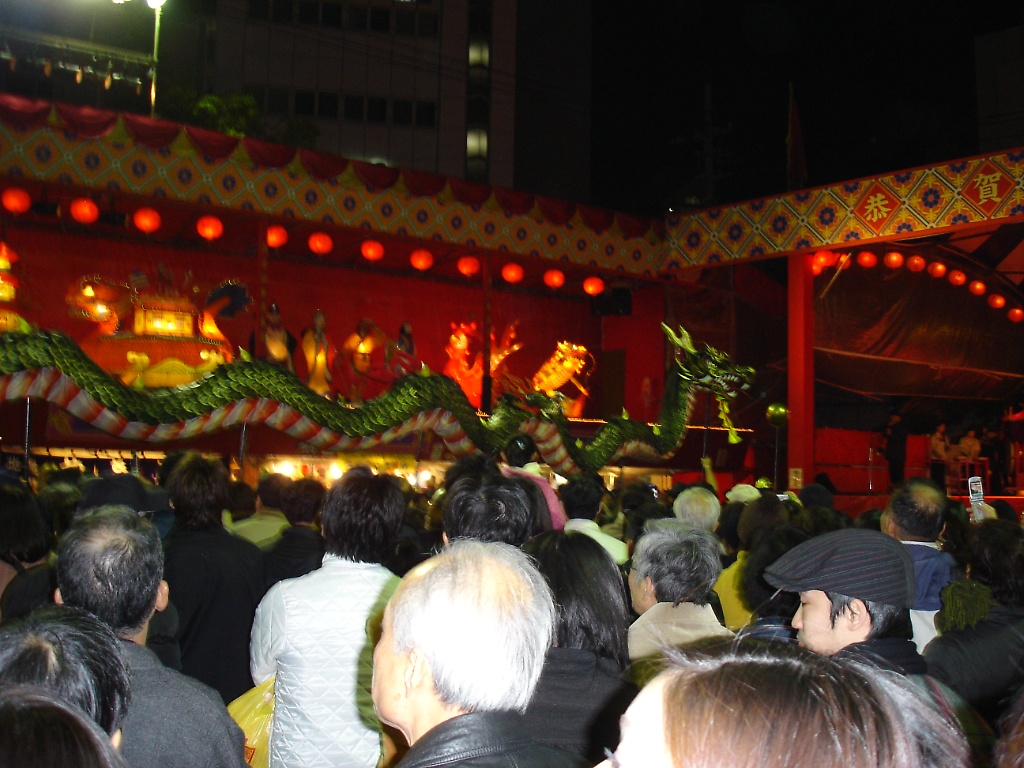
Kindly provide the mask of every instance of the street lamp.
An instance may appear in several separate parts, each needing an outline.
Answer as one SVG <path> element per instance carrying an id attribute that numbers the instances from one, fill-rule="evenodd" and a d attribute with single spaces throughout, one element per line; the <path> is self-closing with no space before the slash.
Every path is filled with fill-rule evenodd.
<path id="1" fill-rule="evenodd" d="M 155 105 L 157 81 L 158 53 L 162 8 L 167 0 L 147 0 L 147 4 L 154 12 L 155 16 L 152 61 L 152 72 L 150 94 L 151 117 L 155 117 Z M 116 4 L 122 4 L 128 0 L 111 0 Z"/>
<path id="2" fill-rule="evenodd" d="M 157 80 L 159 37 L 160 35 L 160 25 L 163 6 L 167 0 L 147 0 L 147 5 L 154 10 L 155 17 L 152 62 L 153 60 L 153 71 L 151 81 L 150 97 L 151 113 L 151 117 L 155 117 L 155 107 Z"/>

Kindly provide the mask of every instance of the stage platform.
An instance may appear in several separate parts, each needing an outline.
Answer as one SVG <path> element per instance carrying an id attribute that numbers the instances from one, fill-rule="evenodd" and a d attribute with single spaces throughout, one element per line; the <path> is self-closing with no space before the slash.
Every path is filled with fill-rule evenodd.
<path id="1" fill-rule="evenodd" d="M 868 494 L 860 495 L 836 494 L 833 498 L 835 508 L 854 518 L 874 508 L 884 509 L 889 501 L 889 494 Z M 1017 495 L 1013 496 L 987 496 L 986 501 L 990 502 L 996 499 L 1002 499 L 1009 503 L 1020 516 L 1024 510 L 1024 495 Z M 967 506 L 969 506 L 969 499 L 965 496 L 951 496 Z"/>

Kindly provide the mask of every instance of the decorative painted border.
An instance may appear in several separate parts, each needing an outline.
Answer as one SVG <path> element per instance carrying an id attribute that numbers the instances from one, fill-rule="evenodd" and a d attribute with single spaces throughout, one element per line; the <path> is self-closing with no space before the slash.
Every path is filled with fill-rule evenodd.
<path id="1" fill-rule="evenodd" d="M 665 230 L 666 252 L 663 270 L 670 271 L 696 265 L 706 265 L 833 246 L 852 240 L 868 243 L 990 223 L 1024 215 L 1024 148 L 999 154 L 973 157 L 931 167 L 922 167 L 878 177 L 855 180 L 832 186 L 798 191 L 779 197 L 758 199 L 730 206 L 668 216 Z"/>

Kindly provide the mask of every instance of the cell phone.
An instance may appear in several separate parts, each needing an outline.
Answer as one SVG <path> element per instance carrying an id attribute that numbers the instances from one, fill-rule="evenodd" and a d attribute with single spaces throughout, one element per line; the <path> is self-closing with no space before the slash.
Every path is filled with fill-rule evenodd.
<path id="1" fill-rule="evenodd" d="M 984 519 L 984 515 L 979 505 L 984 503 L 984 498 L 982 478 L 978 476 L 973 476 L 968 479 L 968 484 L 969 498 L 972 509 L 972 517 L 976 523 Z"/>

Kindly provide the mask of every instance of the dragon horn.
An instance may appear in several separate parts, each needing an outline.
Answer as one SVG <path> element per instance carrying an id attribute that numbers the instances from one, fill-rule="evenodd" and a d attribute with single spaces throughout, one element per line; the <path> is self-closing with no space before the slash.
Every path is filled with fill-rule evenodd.
<path id="1" fill-rule="evenodd" d="M 696 354 L 696 349 L 693 344 L 690 334 L 681 326 L 679 328 L 679 334 L 677 334 L 666 324 L 662 322 L 661 327 L 673 345 L 680 347 L 689 353 Z"/>

